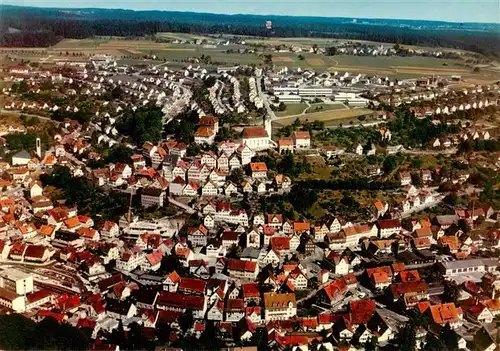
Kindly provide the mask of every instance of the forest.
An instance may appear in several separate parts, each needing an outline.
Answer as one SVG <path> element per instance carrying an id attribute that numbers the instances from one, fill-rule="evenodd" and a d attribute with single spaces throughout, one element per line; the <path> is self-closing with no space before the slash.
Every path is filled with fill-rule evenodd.
<path id="1" fill-rule="evenodd" d="M 0 7 L 0 14 L 3 20 L 0 27 L 0 46 L 9 47 L 32 47 L 53 45 L 63 38 L 87 38 L 97 36 L 110 36 L 133 37 L 151 36 L 159 32 L 175 32 L 205 34 L 232 34 L 265 37 L 318 37 L 338 39 L 366 40 L 423 46 L 446 47 L 468 50 L 487 55 L 499 56 L 500 52 L 500 40 L 498 34 L 498 26 L 492 25 L 476 30 L 472 27 L 461 30 L 453 26 L 439 26 L 430 22 L 422 22 L 425 29 L 416 29 L 419 22 L 414 26 L 400 26 L 387 20 L 381 23 L 367 24 L 349 23 L 344 19 L 336 18 L 276 16 L 228 15 L 156 11 L 100 10 L 94 9 L 86 11 L 65 11 L 55 9 L 9 6 L 5 5 Z M 271 32 L 265 28 L 264 22 L 269 19 L 276 23 Z"/>

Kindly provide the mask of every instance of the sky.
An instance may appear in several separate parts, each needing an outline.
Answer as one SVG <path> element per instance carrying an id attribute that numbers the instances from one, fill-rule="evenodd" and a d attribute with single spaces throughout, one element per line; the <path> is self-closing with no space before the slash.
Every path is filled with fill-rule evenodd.
<path id="1" fill-rule="evenodd" d="M 0 3 L 15 5 L 47 7 L 58 7 L 87 8 L 91 7 L 102 8 L 118 8 L 140 10 L 158 10 L 203 12 L 233 14 L 247 14 L 340 17 L 377 18 L 412 19 L 427 20 L 438 20 L 456 22 L 481 22 L 500 23 L 500 0 L 379 0 L 246 0 L 126 0 L 1 0 Z"/>

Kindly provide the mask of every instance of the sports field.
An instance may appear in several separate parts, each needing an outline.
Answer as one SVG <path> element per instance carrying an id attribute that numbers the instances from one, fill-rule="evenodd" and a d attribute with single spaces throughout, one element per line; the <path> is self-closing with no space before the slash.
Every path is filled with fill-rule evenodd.
<path id="1" fill-rule="evenodd" d="M 306 114 L 310 114 L 320 112 L 324 112 L 328 111 L 345 109 L 347 108 L 344 104 L 340 103 L 320 103 L 318 104 L 311 104 L 311 106 L 306 110 Z"/>
<path id="2" fill-rule="evenodd" d="M 286 110 L 284 111 L 277 111 L 275 112 L 276 116 L 281 117 L 291 116 L 300 114 L 308 107 L 307 104 L 303 103 L 298 103 L 296 104 L 286 104 Z"/>
<path id="3" fill-rule="evenodd" d="M 333 110 L 329 111 L 312 113 L 301 116 L 297 116 L 302 122 L 307 122 L 322 121 L 326 123 L 330 121 L 341 120 L 345 120 L 355 118 L 364 115 L 372 114 L 373 110 L 362 108 L 357 108 L 355 109 L 351 109 Z M 274 121 L 275 125 L 279 126 L 279 127 L 288 125 L 293 124 L 297 117 L 296 115 L 295 117 L 280 118 Z"/>

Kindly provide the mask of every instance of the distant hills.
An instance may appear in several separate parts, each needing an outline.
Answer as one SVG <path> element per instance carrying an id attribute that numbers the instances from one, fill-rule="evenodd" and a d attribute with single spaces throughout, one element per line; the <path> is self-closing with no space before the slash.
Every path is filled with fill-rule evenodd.
<path id="1" fill-rule="evenodd" d="M 434 46 L 442 46 L 469 50 L 488 55 L 500 55 L 500 25 L 492 23 L 458 23 L 439 21 L 383 19 L 340 18 L 264 15 L 229 15 L 205 13 L 161 11 L 138 11 L 118 9 L 101 9 L 89 8 L 73 9 L 25 7 L 10 5 L 0 5 L 0 46 L 29 46 L 35 44 L 47 45 L 61 38 L 83 38 L 97 35 L 130 36 L 138 36 L 151 35 L 157 32 L 179 32 L 209 34 L 233 34 L 269 37 L 319 37 L 369 40 L 404 44 Z M 264 23 L 268 20 L 273 22 L 272 30 L 267 30 Z M 46 35 L 46 39 L 35 37 L 37 32 Z M 9 32 L 8 27 L 21 30 L 15 33 Z"/>

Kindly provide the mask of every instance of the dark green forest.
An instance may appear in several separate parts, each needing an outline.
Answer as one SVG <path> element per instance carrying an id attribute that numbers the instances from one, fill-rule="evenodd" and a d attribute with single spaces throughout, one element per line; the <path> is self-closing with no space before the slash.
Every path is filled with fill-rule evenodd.
<path id="1" fill-rule="evenodd" d="M 238 15 L 225 15 L 201 13 L 154 11 L 140 11 L 93 9 L 89 11 L 66 11 L 55 9 L 9 6 L 5 5 L 0 7 L 0 14 L 3 20 L 0 27 L 0 45 L 6 47 L 32 47 L 53 45 L 63 38 L 87 38 L 95 36 L 115 36 L 130 37 L 151 36 L 158 32 L 178 32 L 204 34 L 231 34 L 267 37 L 313 37 L 336 38 L 390 42 L 409 45 L 438 46 L 469 50 L 482 54 L 499 56 L 500 50 L 499 27 L 493 24 L 456 24 L 443 22 L 392 20 L 372 20 L 367 24 L 353 23 L 344 18 Z M 270 32 L 264 25 L 266 19 L 277 23 Z M 8 27 L 20 30 L 15 32 L 9 31 Z"/>

